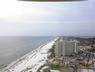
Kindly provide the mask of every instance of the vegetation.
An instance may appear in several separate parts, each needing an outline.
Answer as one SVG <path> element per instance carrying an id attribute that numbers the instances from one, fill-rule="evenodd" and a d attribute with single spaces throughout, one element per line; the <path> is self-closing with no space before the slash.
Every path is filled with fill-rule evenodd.
<path id="1" fill-rule="evenodd" d="M 49 56 L 49 59 L 55 57 L 55 45 L 53 45 L 51 49 L 48 51 L 52 54 Z"/>
<path id="2" fill-rule="evenodd" d="M 59 70 L 61 68 L 65 68 L 66 69 L 70 67 L 68 64 L 64 65 L 55 64 L 51 64 L 50 67 L 51 69 L 55 70 Z"/>
<path id="3" fill-rule="evenodd" d="M 58 64 L 52 64 L 51 63 L 50 68 L 54 70 L 58 70 L 60 67 L 60 65 Z"/>

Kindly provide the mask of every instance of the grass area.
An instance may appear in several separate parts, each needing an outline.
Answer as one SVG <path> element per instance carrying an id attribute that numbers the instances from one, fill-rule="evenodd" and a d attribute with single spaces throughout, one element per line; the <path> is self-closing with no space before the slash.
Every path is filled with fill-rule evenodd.
<path id="1" fill-rule="evenodd" d="M 70 67 L 67 65 L 63 65 L 55 64 L 51 64 L 50 67 L 52 70 L 58 70 L 62 68 L 67 69 Z"/>
<path id="2" fill-rule="evenodd" d="M 50 67 L 51 69 L 56 70 L 60 69 L 60 65 L 58 64 L 51 64 Z"/>

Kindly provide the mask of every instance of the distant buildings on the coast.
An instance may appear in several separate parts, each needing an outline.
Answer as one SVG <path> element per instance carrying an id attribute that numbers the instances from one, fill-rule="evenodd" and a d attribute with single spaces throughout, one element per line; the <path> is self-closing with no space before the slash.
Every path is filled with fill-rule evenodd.
<path id="1" fill-rule="evenodd" d="M 78 48 L 77 50 L 78 41 L 76 40 L 66 40 L 62 37 L 60 37 L 55 43 L 55 52 L 56 56 L 62 56 L 69 55 L 74 52 L 77 52 Z"/>
<path id="2" fill-rule="evenodd" d="M 60 38 L 56 39 L 55 43 L 52 49 L 54 50 L 51 50 L 52 52 L 51 56 L 48 61 L 48 65 L 50 66 L 51 70 L 59 70 L 59 72 L 63 72 L 64 71 L 69 72 L 69 68 L 70 70 L 70 72 L 80 72 L 79 68 L 80 69 L 85 69 L 83 68 L 87 69 L 85 68 L 89 69 L 87 68 L 95 69 L 95 50 L 94 52 L 95 48 L 94 46 L 95 44 L 93 40 L 95 39 L 88 39 L 90 38 L 85 39 L 83 38 L 67 37 L 58 37 Z"/>

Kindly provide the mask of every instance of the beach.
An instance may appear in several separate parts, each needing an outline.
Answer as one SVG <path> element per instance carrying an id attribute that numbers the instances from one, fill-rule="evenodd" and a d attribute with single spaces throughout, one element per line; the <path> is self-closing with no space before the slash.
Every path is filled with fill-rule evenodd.
<path id="1" fill-rule="evenodd" d="M 1 70 L 3 71 L 0 72 L 31 72 L 29 71 L 33 72 L 37 72 L 37 71 L 40 67 L 46 63 L 48 55 L 49 55 L 48 51 L 50 50 L 48 49 L 51 49 L 57 39 L 58 38 L 55 39 L 52 41 L 48 43 L 37 48 L 29 53 L 25 55 L 19 59 L 18 59 L 15 61 L 14 61 L 8 65 L 8 66 Z"/>

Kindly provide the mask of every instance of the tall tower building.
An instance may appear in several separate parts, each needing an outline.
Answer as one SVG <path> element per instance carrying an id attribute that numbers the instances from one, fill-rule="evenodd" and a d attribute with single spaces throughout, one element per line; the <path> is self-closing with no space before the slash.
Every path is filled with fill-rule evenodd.
<path id="1" fill-rule="evenodd" d="M 64 56 L 65 54 L 65 40 L 64 42 L 63 37 L 60 37 L 55 43 L 55 52 L 56 56 Z"/>
<path id="2" fill-rule="evenodd" d="M 73 41 L 65 41 L 65 55 L 69 55 L 74 52 L 77 52 L 77 43 L 74 39 Z"/>
<path id="3" fill-rule="evenodd" d="M 72 40 L 68 41 L 63 39 L 63 37 L 60 37 L 55 43 L 55 52 L 56 56 L 62 56 L 69 55 L 73 52 L 77 52 L 77 45 L 78 41 L 74 40 Z"/>

